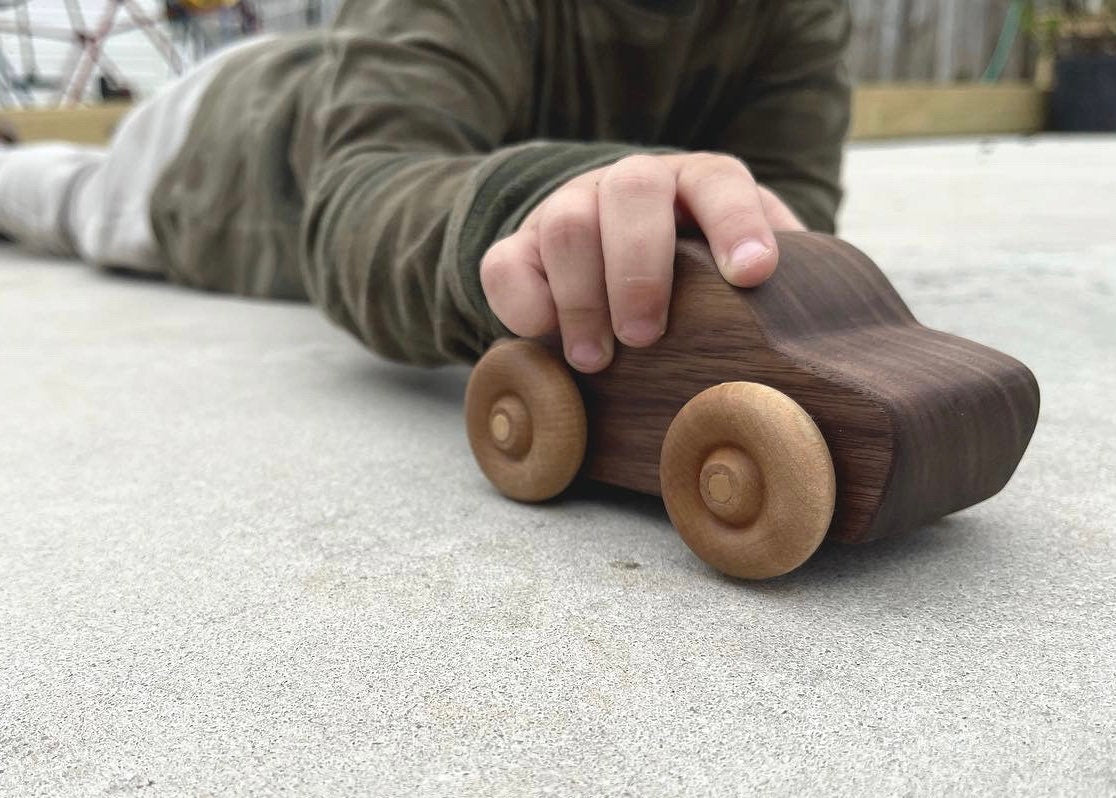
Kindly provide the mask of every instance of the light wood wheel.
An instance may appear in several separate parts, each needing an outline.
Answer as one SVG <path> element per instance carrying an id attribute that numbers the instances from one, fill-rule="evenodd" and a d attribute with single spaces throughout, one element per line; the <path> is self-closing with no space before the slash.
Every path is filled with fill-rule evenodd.
<path id="1" fill-rule="evenodd" d="M 586 449 L 587 427 L 584 406 L 575 382 L 565 366 L 539 343 L 523 339 L 498 341 L 480 360 L 471 375 L 466 392 L 466 419 L 468 438 L 478 465 L 495 487 L 508 497 L 523 501 L 543 501 L 560 493 L 569 485 L 582 465 Z"/>
<path id="2" fill-rule="evenodd" d="M 805 562 L 821 543 L 831 523 L 836 495 L 835 472 L 826 442 L 808 413 L 790 397 L 766 385 L 737 381 L 709 388 L 691 399 L 675 417 L 665 437 L 660 460 L 660 481 L 667 512 L 685 542 L 701 559 L 726 574 L 747 579 L 764 579 L 787 573 Z"/>

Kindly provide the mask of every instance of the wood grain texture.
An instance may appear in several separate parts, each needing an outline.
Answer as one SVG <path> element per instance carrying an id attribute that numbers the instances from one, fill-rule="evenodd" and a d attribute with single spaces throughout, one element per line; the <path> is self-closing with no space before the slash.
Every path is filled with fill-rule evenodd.
<path id="1" fill-rule="evenodd" d="M 829 535 L 846 542 L 864 541 L 908 530 L 993 496 L 1007 483 L 1029 441 L 1037 419 L 1039 396 L 1036 380 L 1023 364 L 986 346 L 920 326 L 877 266 L 850 244 L 816 233 L 780 233 L 780 266 L 774 278 L 759 288 L 742 290 L 728 285 L 719 275 L 705 241 L 682 240 L 678 243 L 674 291 L 666 336 L 648 350 L 618 347 L 614 364 L 598 375 L 575 375 L 588 415 L 588 450 L 583 474 L 594 479 L 651 494 L 660 494 L 660 450 L 670 422 L 691 398 L 721 382 L 744 381 L 773 386 L 807 410 L 827 440 L 837 476 L 837 505 Z"/>

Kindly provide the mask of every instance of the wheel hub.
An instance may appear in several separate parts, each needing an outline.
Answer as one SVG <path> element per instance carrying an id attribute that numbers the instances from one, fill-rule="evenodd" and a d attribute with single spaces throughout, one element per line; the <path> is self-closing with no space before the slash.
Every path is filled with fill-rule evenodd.
<path id="1" fill-rule="evenodd" d="M 762 507 L 764 492 L 761 472 L 753 460 L 743 451 L 735 447 L 723 447 L 713 452 L 704 462 L 699 479 L 701 495 L 708 509 L 721 520 L 734 525 L 747 525 L 757 517 Z"/>
<path id="2" fill-rule="evenodd" d="M 510 394 L 502 397 L 493 404 L 489 419 L 489 433 L 494 444 L 499 450 L 512 457 L 522 457 L 530 450 L 532 439 L 531 418 L 526 405 L 519 397 Z"/>

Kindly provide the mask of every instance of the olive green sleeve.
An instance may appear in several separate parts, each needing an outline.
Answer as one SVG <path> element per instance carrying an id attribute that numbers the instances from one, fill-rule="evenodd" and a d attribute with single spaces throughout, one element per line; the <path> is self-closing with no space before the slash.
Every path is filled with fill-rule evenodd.
<path id="1" fill-rule="evenodd" d="M 327 93 L 299 136 L 307 196 L 300 237 L 300 267 L 309 297 L 331 317 L 384 357 L 425 365 L 475 359 L 505 330 L 487 307 L 478 275 L 479 262 L 491 243 L 510 232 L 536 203 L 567 179 L 641 148 L 626 144 L 532 141 L 502 148 L 502 140 L 530 99 L 528 82 L 533 71 L 529 7 L 487 0 L 475 4 L 444 0 L 414 4 L 376 1 L 348 5 L 329 43 Z"/>
<path id="2" fill-rule="evenodd" d="M 733 99 L 735 110 L 716 138 L 715 148 L 743 159 L 757 179 L 779 194 L 811 230 L 834 232 L 836 213 L 841 200 L 840 175 L 842 152 L 850 119 L 850 88 L 843 60 L 850 33 L 850 14 L 845 0 L 786 0 L 775 5 L 757 55 L 747 74 L 741 77 L 741 88 Z"/>

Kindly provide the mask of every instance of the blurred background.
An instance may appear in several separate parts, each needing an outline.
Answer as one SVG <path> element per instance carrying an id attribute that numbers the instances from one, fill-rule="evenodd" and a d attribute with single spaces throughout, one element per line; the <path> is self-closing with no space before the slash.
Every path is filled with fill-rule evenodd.
<path id="1" fill-rule="evenodd" d="M 53 106 L 147 94 L 197 60 L 244 36 L 265 31 L 299 30 L 320 25 L 330 18 L 342 0 L 0 0 L 0 106 Z"/>
<path id="2" fill-rule="evenodd" d="M 1116 130 L 1116 0 L 850 0 L 855 23 L 848 68 L 859 87 L 854 112 L 855 138 L 961 133 L 1026 132 L 1038 130 Z M 207 54 L 251 33 L 316 27 L 330 20 L 342 0 L 0 0 L 0 110 L 67 107 L 79 103 L 124 101 L 147 94 Z M 96 139 L 104 135 L 100 127 L 74 136 Z M 111 116 L 97 119 L 99 127 L 111 121 Z"/>

